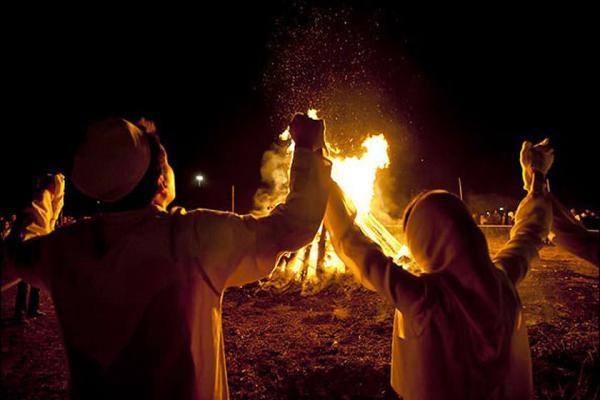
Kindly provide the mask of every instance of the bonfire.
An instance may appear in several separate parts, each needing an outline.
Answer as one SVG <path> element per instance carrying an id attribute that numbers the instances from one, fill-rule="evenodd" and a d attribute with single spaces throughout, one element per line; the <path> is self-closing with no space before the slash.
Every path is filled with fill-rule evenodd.
<path id="1" fill-rule="evenodd" d="M 332 163 L 332 177 L 354 204 L 356 208 L 355 222 L 366 235 L 381 246 L 384 253 L 400 264 L 408 265 L 408 249 L 376 219 L 372 212 L 377 174 L 389 166 L 389 146 L 383 134 L 371 134 L 362 143 L 363 153 L 357 156 L 346 157 L 337 149 L 330 147 L 330 159 Z M 299 287 L 303 294 L 309 294 L 318 291 L 346 273 L 346 267 L 336 254 L 326 231 L 322 225 L 313 241 L 298 251 L 284 256 L 263 287 L 287 290 L 293 287 Z M 279 143 L 272 149 L 265 153 L 261 174 L 267 187 L 258 191 L 255 197 L 256 214 L 261 216 L 283 201 L 289 190 L 289 179 L 288 172 L 294 150 L 294 144 L 287 128 L 279 137 Z M 318 118 L 316 110 L 308 110 L 308 116 L 314 119 Z"/>

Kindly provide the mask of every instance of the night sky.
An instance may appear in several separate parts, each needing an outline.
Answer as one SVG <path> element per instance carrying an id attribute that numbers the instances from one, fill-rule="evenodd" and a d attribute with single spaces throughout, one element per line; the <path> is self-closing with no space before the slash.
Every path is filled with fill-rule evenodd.
<path id="1" fill-rule="evenodd" d="M 600 208 L 600 195 L 597 187 L 598 127 L 592 124 L 594 98 L 592 60 L 597 47 L 589 9 L 525 8 L 521 5 L 484 9 L 441 9 L 431 6 L 416 11 L 404 3 L 356 2 L 289 2 L 212 6 L 130 9 L 117 8 L 59 9 L 14 10 L 5 40 L 4 63 L 4 128 L 2 134 L 2 170 L 4 174 L 0 213 L 8 213 L 21 205 L 30 194 L 33 177 L 46 171 L 69 171 L 72 154 L 88 122 L 110 115 L 135 119 L 141 116 L 155 120 L 177 176 L 178 206 L 228 209 L 230 184 L 237 187 L 239 211 L 249 211 L 253 194 L 260 182 L 260 160 L 293 111 L 312 106 L 321 109 L 336 144 L 357 142 L 366 131 L 384 131 L 392 147 L 392 164 L 384 179 L 388 198 L 402 203 L 410 195 L 428 187 L 455 190 L 457 177 L 461 176 L 467 193 L 500 195 L 518 200 L 522 194 L 518 161 L 519 146 L 524 138 L 539 140 L 548 135 L 556 146 L 556 161 L 551 173 L 552 189 L 568 206 Z M 80 213 L 83 200 L 69 188 L 65 212 Z M 208 180 L 202 188 L 194 187 L 193 176 L 201 172 Z"/>

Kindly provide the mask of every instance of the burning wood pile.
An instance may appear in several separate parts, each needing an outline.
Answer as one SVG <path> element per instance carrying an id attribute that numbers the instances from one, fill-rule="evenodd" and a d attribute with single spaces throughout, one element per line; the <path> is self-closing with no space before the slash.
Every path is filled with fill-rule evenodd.
<path id="1" fill-rule="evenodd" d="M 371 209 L 374 199 L 377 173 L 389 166 L 388 144 L 383 134 L 368 136 L 362 143 L 363 154 L 359 156 L 345 157 L 334 149 L 330 158 L 332 162 L 332 177 L 355 205 L 357 213 L 355 222 L 367 236 L 380 245 L 386 255 L 398 261 L 408 258 L 408 249 L 374 217 Z M 294 253 L 284 256 L 263 287 L 284 291 L 293 288 L 299 289 L 303 295 L 315 293 L 327 286 L 336 278 L 346 273 L 346 267 L 336 254 L 330 241 L 326 230 L 322 225 L 313 241 L 308 245 Z M 261 174 L 266 187 L 258 190 L 255 196 L 255 215 L 264 215 L 284 200 L 289 190 L 289 170 L 294 149 L 288 129 L 279 136 L 279 142 L 264 154 Z M 308 116 L 317 119 L 316 110 L 309 110 Z"/>

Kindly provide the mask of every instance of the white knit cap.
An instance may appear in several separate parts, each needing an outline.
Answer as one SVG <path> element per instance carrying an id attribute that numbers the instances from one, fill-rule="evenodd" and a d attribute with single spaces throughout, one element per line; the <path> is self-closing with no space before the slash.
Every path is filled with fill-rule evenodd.
<path id="1" fill-rule="evenodd" d="M 145 133 L 136 126 L 125 119 L 109 118 L 93 124 L 88 128 L 85 140 L 78 149 L 75 156 L 72 173 L 72 181 L 77 189 L 88 196 L 104 202 L 114 202 L 126 196 L 138 185 L 149 167 L 151 155 L 148 140 Z"/>

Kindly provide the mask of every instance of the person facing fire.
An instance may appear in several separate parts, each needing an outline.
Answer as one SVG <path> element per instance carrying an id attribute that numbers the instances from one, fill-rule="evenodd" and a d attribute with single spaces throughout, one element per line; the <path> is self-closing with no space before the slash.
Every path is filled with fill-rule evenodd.
<path id="1" fill-rule="evenodd" d="M 167 154 L 147 120 L 140 127 L 122 119 L 108 119 L 92 125 L 76 155 L 72 175 L 73 184 L 83 193 L 103 203 L 106 212 L 50 233 L 49 218 L 55 219 L 60 209 L 42 210 L 48 214 L 40 223 L 47 235 L 21 243 L 12 243 L 8 249 L 8 265 L 26 280 L 50 291 L 62 330 L 70 367 L 71 394 L 73 398 L 100 399 L 227 399 L 228 391 L 221 317 L 221 302 L 224 289 L 262 279 L 270 273 L 282 253 L 298 249 L 311 241 L 321 223 L 328 199 L 330 164 L 323 156 L 325 123 L 297 113 L 289 126 L 296 145 L 291 170 L 290 193 L 284 202 L 263 218 L 202 209 L 187 212 L 180 208 L 166 210 L 175 197 L 174 173 L 168 162 Z M 62 196 L 58 188 L 53 196 Z"/>
<path id="2" fill-rule="evenodd" d="M 354 224 L 352 206 L 337 186 L 332 188 L 324 222 L 337 253 L 365 287 L 376 291 L 396 307 L 392 345 L 391 384 L 395 391 L 406 400 L 422 399 L 528 399 L 533 397 L 530 350 L 517 286 L 527 273 L 549 231 L 552 218 L 552 206 L 543 184 L 553 159 L 528 160 L 526 167 L 532 176 L 527 195 L 519 206 L 509 240 L 495 257 L 490 256 L 486 240 L 462 201 L 451 193 L 439 190 L 427 192 L 416 197 L 405 210 L 403 226 L 407 245 L 423 274 L 417 276 L 397 265 Z"/>

